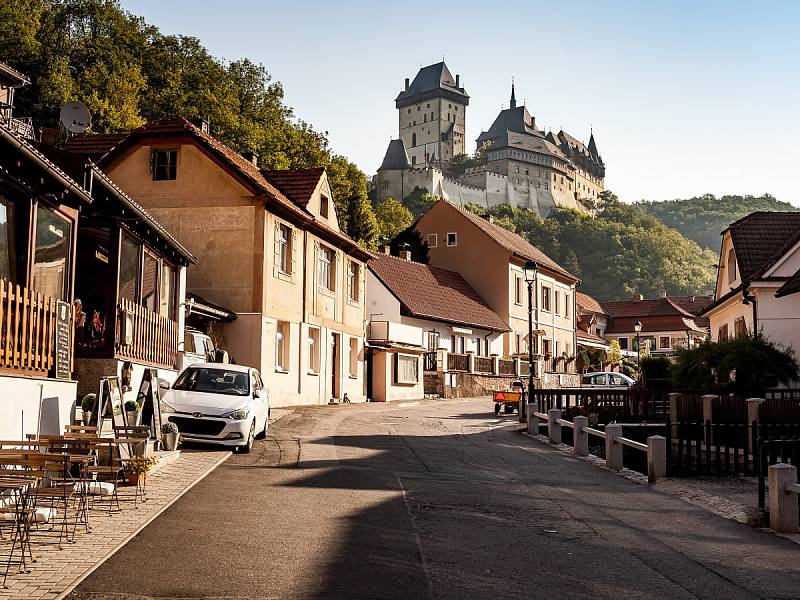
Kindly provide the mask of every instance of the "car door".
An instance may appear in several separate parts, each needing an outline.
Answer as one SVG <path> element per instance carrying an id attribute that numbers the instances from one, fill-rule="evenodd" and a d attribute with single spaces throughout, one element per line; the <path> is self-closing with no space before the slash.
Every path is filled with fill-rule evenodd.
<path id="1" fill-rule="evenodd" d="M 610 385 L 614 387 L 628 387 L 629 385 L 628 381 L 620 375 L 616 374 L 612 374 L 609 376 L 610 380 Z"/>
<path id="2" fill-rule="evenodd" d="M 256 407 L 258 424 L 264 423 L 267 418 L 267 394 L 259 374 L 256 370 L 252 370 L 251 375 L 252 387 L 254 394 L 257 392 L 259 397 L 254 399 L 254 403 Z"/>

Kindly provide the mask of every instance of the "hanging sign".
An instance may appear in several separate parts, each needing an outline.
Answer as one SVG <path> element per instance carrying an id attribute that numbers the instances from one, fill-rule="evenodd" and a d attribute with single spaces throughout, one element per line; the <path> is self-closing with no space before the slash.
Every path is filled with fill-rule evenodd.
<path id="1" fill-rule="evenodd" d="M 55 375 L 57 379 L 70 379 L 70 358 L 71 312 L 69 303 L 58 300 L 56 306 L 55 341 Z"/>

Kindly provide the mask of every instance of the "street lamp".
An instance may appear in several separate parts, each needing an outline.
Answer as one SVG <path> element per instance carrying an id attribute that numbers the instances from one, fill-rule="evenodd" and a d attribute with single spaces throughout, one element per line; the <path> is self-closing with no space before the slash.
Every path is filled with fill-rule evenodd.
<path id="1" fill-rule="evenodd" d="M 528 288 L 528 334 L 529 368 L 527 402 L 530 402 L 533 396 L 534 384 L 534 355 L 537 351 L 537 341 L 533 334 L 533 319 L 534 291 L 539 265 L 535 261 L 529 260 L 524 264 L 524 275 Z M 519 421 L 524 422 L 527 417 L 527 407 L 526 403 L 520 403 Z"/>
<path id="2" fill-rule="evenodd" d="M 641 375 L 641 370 L 640 366 L 641 356 L 640 335 L 642 328 L 642 323 L 639 321 L 637 321 L 634 326 L 634 329 L 636 333 L 637 358 L 637 369 L 639 372 L 639 378 Z"/>

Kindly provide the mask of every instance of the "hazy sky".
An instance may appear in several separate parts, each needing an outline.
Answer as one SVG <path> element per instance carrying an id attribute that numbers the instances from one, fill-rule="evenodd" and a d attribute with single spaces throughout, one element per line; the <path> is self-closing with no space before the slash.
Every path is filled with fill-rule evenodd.
<path id="1" fill-rule="evenodd" d="M 474 151 L 476 136 L 490 125 L 502 105 L 507 108 L 511 78 L 515 77 L 518 102 L 524 100 L 540 127 L 564 130 L 587 142 L 591 125 L 607 168 L 606 186 L 626 201 L 688 197 L 705 193 L 769 194 L 800 205 L 795 180 L 800 162 L 800 36 L 796 35 L 800 14 L 799 2 L 611 2 L 574 0 L 570 3 L 441 1 L 434 3 L 343 1 L 263 2 L 240 0 L 122 0 L 123 6 L 166 32 L 197 36 L 214 56 L 230 60 L 245 56 L 264 64 L 273 77 L 284 84 L 287 104 L 318 130 L 327 131 L 334 150 L 351 158 L 371 177 L 379 166 L 390 137 L 398 137 L 395 98 L 407 76 L 413 78 L 419 67 L 444 59 L 471 97 L 467 113 L 468 152 Z"/>

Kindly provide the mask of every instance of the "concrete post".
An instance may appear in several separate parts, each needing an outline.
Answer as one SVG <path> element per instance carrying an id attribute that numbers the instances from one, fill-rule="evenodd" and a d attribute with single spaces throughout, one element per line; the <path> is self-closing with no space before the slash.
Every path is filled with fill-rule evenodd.
<path id="1" fill-rule="evenodd" d="M 774 530 L 781 533 L 798 533 L 798 501 L 797 494 L 785 491 L 785 485 L 797 483 L 797 467 L 784 463 L 778 463 L 768 467 L 769 506 L 770 516 L 770 527 Z"/>
<path id="2" fill-rule="evenodd" d="M 703 422 L 709 421 L 713 421 L 713 409 L 712 404 L 715 398 L 716 399 L 720 397 L 716 395 L 703 395 L 701 398 L 702 402 L 703 418 Z"/>
<path id="3" fill-rule="evenodd" d="M 573 450 L 575 456 L 588 456 L 588 434 L 585 430 L 588 425 L 588 418 L 584 416 L 576 416 L 573 420 L 574 427 L 573 430 Z"/>
<path id="4" fill-rule="evenodd" d="M 557 422 L 561 417 L 561 411 L 558 409 L 552 409 L 548 411 L 548 435 L 550 443 L 555 444 L 561 444 L 562 439 L 561 434 L 561 425 Z"/>
<path id="5" fill-rule="evenodd" d="M 538 417 L 533 414 L 536 410 L 536 406 L 528 404 L 527 409 L 527 432 L 530 434 L 539 435 L 539 421 Z"/>
<path id="6" fill-rule="evenodd" d="M 647 469 L 648 481 L 652 483 L 666 475 L 666 462 L 667 458 L 666 445 L 666 438 L 662 436 L 649 436 L 647 439 Z"/>
<path id="7" fill-rule="evenodd" d="M 499 356 L 495 354 L 491 354 L 492 366 L 492 374 L 499 375 Z"/>
<path id="8" fill-rule="evenodd" d="M 475 373 L 475 354 L 472 350 L 467 352 L 468 362 L 468 372 L 471 373 Z"/>
<path id="9" fill-rule="evenodd" d="M 614 440 L 618 437 L 622 437 L 622 424 L 608 424 L 605 429 L 606 437 L 606 464 L 610 469 L 619 470 L 623 468 L 623 446 Z"/>
<path id="10" fill-rule="evenodd" d="M 445 349 L 437 349 L 437 370 L 440 371 L 445 372 L 449 369 L 447 368 L 448 362 L 448 351 Z"/>
<path id="11" fill-rule="evenodd" d="M 514 364 L 514 372 L 515 376 L 519 377 L 522 374 L 521 369 L 521 359 L 517 357 L 518 358 L 513 358 Z"/>
<path id="12" fill-rule="evenodd" d="M 761 405 L 765 402 L 765 399 L 757 398 L 749 398 L 746 400 L 747 408 L 748 422 L 747 423 L 749 427 L 755 421 L 760 423 L 760 409 Z"/>
<path id="13" fill-rule="evenodd" d="M 678 410 L 677 408 L 678 402 L 683 395 L 679 393 L 668 393 L 669 401 L 669 417 L 670 421 L 674 423 L 678 421 Z"/>

